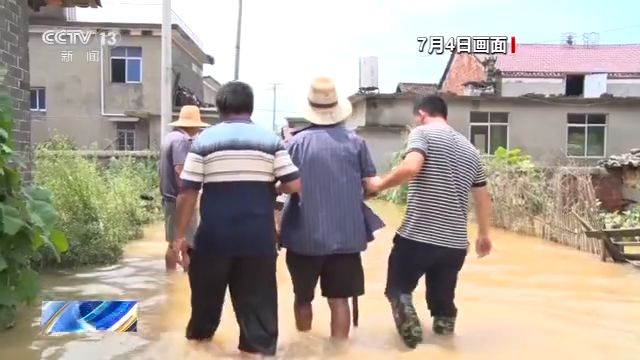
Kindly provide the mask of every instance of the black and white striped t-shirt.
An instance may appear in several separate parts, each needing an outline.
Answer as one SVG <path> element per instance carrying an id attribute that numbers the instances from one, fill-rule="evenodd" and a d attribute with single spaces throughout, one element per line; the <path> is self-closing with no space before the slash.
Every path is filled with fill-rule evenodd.
<path id="1" fill-rule="evenodd" d="M 465 137 L 446 124 L 430 124 L 417 127 L 410 132 L 406 154 L 419 151 L 425 158 L 423 167 L 415 178 L 409 183 L 408 200 L 406 213 L 398 233 L 407 239 L 452 248 L 466 249 L 468 245 L 467 227 L 468 198 L 471 187 L 486 185 L 486 176 L 481 163 L 479 152 Z"/>

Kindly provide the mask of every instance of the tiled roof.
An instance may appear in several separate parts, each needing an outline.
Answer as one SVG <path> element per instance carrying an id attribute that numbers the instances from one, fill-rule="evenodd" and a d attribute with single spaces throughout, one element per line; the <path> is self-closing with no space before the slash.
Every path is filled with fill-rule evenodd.
<path id="1" fill-rule="evenodd" d="M 429 83 L 399 83 L 396 90 L 397 93 L 410 93 L 418 95 L 430 95 L 436 93 L 438 85 Z"/>
<path id="2" fill-rule="evenodd" d="M 518 44 L 515 54 L 498 55 L 496 66 L 501 72 L 551 72 L 574 73 L 640 73 L 640 44 L 610 45 L 594 45 L 590 46 L 558 44 Z"/>
<path id="3" fill-rule="evenodd" d="M 101 7 L 101 0 L 28 0 L 28 6 L 32 8 L 34 11 L 38 12 L 40 8 L 49 5 L 49 6 L 70 7 Z"/>

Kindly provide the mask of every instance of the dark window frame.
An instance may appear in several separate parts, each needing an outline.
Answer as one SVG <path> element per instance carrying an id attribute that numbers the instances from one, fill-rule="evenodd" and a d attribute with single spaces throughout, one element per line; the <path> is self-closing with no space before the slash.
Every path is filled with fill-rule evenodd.
<path id="1" fill-rule="evenodd" d="M 565 153 L 568 158 L 596 158 L 598 159 L 606 157 L 607 149 L 607 139 L 609 114 L 603 113 L 567 113 L 567 118 L 566 123 L 567 127 L 566 136 L 566 149 Z M 597 155 L 589 155 L 589 129 L 603 129 L 602 148 L 602 153 Z M 584 143 L 581 156 L 570 152 L 570 130 L 583 129 Z M 584 120 L 579 122 L 577 121 L 583 116 Z M 593 118 L 602 118 L 605 120 L 601 121 Z"/>
<path id="2" fill-rule="evenodd" d="M 47 110 L 46 87 L 31 87 L 30 90 L 30 111 L 46 112 Z M 36 98 L 36 103 L 35 108 L 32 103 L 34 91 Z"/>
<path id="3" fill-rule="evenodd" d="M 468 133 L 470 142 L 484 155 L 492 156 L 494 151 L 491 151 L 491 135 L 492 127 L 497 126 L 502 126 L 506 128 L 506 134 L 505 145 L 506 149 L 509 149 L 509 140 L 510 134 L 509 123 L 510 113 L 503 111 L 471 111 L 469 114 L 469 129 Z M 473 128 L 486 128 L 486 143 L 485 145 L 486 149 L 481 149 L 474 143 L 474 139 L 472 138 Z M 474 114 L 476 116 L 482 116 L 487 119 L 483 121 L 473 121 Z M 505 117 L 506 121 L 499 120 L 498 117 L 502 117 Z"/>
<path id="4" fill-rule="evenodd" d="M 136 138 L 136 128 L 135 123 L 122 122 L 116 124 L 116 150 L 121 151 L 131 151 L 135 150 Z M 132 143 L 129 145 L 128 143 Z"/>
<path id="5" fill-rule="evenodd" d="M 124 46 L 120 47 L 112 48 L 110 59 L 111 81 L 113 83 L 138 84 L 142 83 L 143 78 L 143 74 L 142 47 L 128 46 Z M 119 62 L 122 61 L 124 65 L 124 81 L 114 81 L 114 60 Z M 139 80 L 133 80 L 129 79 L 129 66 L 134 66 L 130 64 L 137 63 L 139 67 Z M 114 55 L 114 52 L 119 52 L 117 51 L 123 50 L 123 55 Z M 129 52 L 139 52 L 139 55 L 131 54 Z"/>

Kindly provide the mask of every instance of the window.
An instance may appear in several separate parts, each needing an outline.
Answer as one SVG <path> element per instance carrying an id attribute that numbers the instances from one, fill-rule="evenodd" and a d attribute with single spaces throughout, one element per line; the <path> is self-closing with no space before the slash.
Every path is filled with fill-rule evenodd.
<path id="1" fill-rule="evenodd" d="M 116 47 L 111 50 L 111 75 L 113 83 L 140 83 L 142 78 L 142 47 Z"/>
<path id="2" fill-rule="evenodd" d="M 567 114 L 567 155 L 574 157 L 605 157 L 606 128 L 607 114 Z"/>
<path id="3" fill-rule="evenodd" d="M 30 109 L 33 111 L 46 111 L 46 95 L 45 88 L 31 88 L 30 93 Z"/>
<path id="4" fill-rule="evenodd" d="M 565 89 L 565 96 L 581 96 L 584 94 L 584 90 L 585 76 L 583 75 L 567 75 L 565 81 L 566 88 Z"/>
<path id="5" fill-rule="evenodd" d="M 508 113 L 504 112 L 470 112 L 470 141 L 482 154 L 493 154 L 499 147 L 508 148 Z"/>
<path id="6" fill-rule="evenodd" d="M 126 150 L 131 151 L 135 149 L 135 123 L 123 122 L 116 124 L 117 132 L 117 150 L 122 151 Z"/>

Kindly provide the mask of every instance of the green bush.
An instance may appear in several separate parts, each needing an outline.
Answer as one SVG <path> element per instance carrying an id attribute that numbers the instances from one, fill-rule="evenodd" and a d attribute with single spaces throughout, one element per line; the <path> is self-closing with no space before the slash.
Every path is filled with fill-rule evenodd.
<path id="1" fill-rule="evenodd" d="M 13 155 L 11 136 L 13 123 L 10 117 L 11 104 L 5 92 L 0 89 L 0 330 L 10 327 L 14 324 L 19 304 L 32 302 L 37 296 L 39 289 L 39 276 L 32 268 L 31 259 L 39 248 L 46 246 L 55 257 L 67 249 L 67 242 L 63 233 L 57 229 L 58 216 L 52 205 L 49 192 L 39 188 L 24 189 L 16 165 L 12 163 Z M 0 84 L 3 83 L 4 71 L 0 68 Z"/>
<path id="2" fill-rule="evenodd" d="M 529 157 L 521 153 L 519 149 L 507 150 L 503 148 L 498 148 L 493 156 L 483 158 L 483 164 L 487 172 L 489 188 L 493 201 L 497 205 L 493 207 L 493 220 L 497 226 L 508 227 L 515 218 L 529 218 L 543 213 L 547 199 L 545 190 L 546 184 L 543 172 L 535 166 Z M 379 198 L 398 204 L 406 204 L 408 191 L 408 187 L 406 183 L 400 186 L 386 190 Z M 396 166 L 402 159 L 403 151 L 399 151 L 393 154 L 391 167 Z"/>
<path id="3" fill-rule="evenodd" d="M 69 240 L 69 251 L 62 256 L 62 266 L 69 266 L 110 264 L 120 260 L 125 243 L 142 235 L 143 225 L 155 219 L 159 214 L 157 200 L 150 206 L 140 199 L 140 195 L 157 192 L 157 171 L 152 164 L 137 161 L 131 158 L 112 159 L 106 166 L 102 166 L 97 158 L 83 156 L 72 150 L 74 146 L 65 138 L 57 138 L 52 141 L 37 148 L 35 157 L 36 163 L 35 182 L 51 190 L 61 219 L 61 224 Z M 44 266 L 50 264 L 50 254 L 44 252 L 42 258 Z"/>
<path id="4" fill-rule="evenodd" d="M 390 188 L 386 190 L 380 194 L 379 198 L 396 204 L 405 205 L 407 202 L 408 188 L 408 184 L 404 183 L 396 187 Z M 398 151 L 393 154 L 391 162 L 389 168 L 392 168 L 396 166 L 402 161 L 405 150 L 407 145 L 406 140 L 402 150 Z"/>
<path id="5" fill-rule="evenodd" d="M 484 166 L 487 173 L 489 190 L 494 206 L 492 220 L 495 226 L 507 229 L 512 229 L 522 225 L 528 225 L 532 219 L 543 214 L 549 202 L 548 185 L 544 172 L 532 162 L 530 156 L 522 154 L 520 149 L 507 149 L 499 147 L 492 156 L 484 158 Z"/>
<path id="6" fill-rule="evenodd" d="M 640 227 L 640 205 L 636 205 L 636 206 L 627 211 L 611 213 L 603 213 L 601 214 L 604 224 L 607 229 L 636 228 Z"/>

